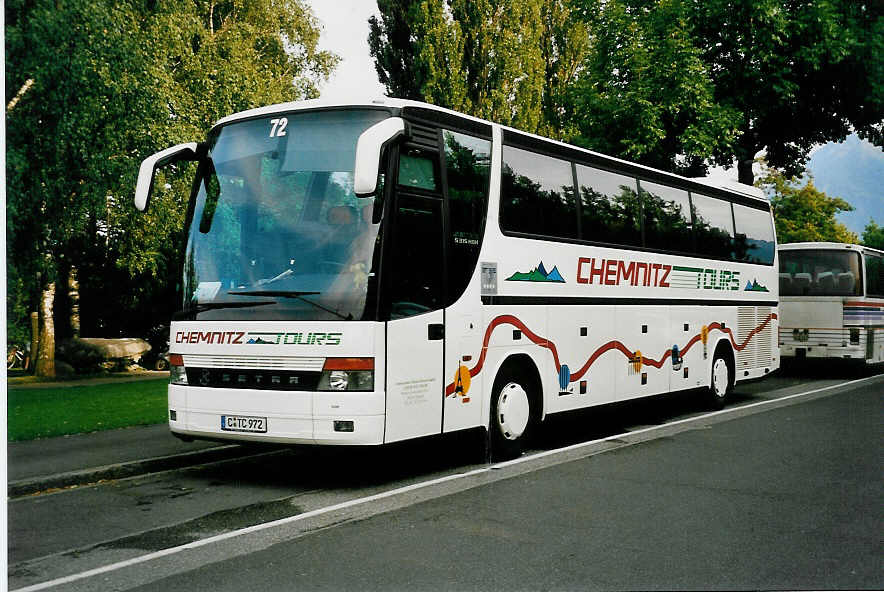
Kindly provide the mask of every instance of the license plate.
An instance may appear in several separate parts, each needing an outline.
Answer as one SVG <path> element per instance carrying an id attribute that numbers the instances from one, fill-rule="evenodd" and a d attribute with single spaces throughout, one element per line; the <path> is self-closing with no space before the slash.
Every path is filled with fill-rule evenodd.
<path id="1" fill-rule="evenodd" d="M 248 432 L 267 433 L 267 421 L 266 417 L 234 416 L 229 416 L 221 415 L 221 429 L 225 431 Z"/>

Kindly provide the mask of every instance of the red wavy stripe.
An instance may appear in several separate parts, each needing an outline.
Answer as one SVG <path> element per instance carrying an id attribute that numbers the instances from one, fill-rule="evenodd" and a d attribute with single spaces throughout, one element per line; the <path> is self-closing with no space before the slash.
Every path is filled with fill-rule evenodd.
<path id="1" fill-rule="evenodd" d="M 470 370 L 470 376 L 474 377 L 482 371 L 486 357 L 488 344 L 494 329 L 503 324 L 508 324 L 518 329 L 535 344 L 550 350 L 554 360 L 557 373 L 561 371 L 561 366 L 555 344 L 545 338 L 539 336 L 531 331 L 522 321 L 511 315 L 502 315 L 493 319 L 486 330 L 480 356 L 475 365 Z M 579 380 L 600 356 L 610 350 L 618 350 L 628 358 L 632 358 L 634 351 L 625 346 L 622 342 L 614 340 L 599 347 L 579 370 L 571 375 L 571 382 Z M 709 332 L 716 330 L 726 333 L 733 347 L 738 351 L 742 351 L 753 337 L 767 326 L 772 319 L 778 318 L 777 313 L 770 313 L 762 323 L 752 330 L 741 344 L 737 344 L 730 328 L 722 328 L 720 323 L 716 322 L 710 324 L 707 328 Z M 659 360 L 642 356 L 642 364 L 660 369 L 672 353 L 671 347 L 664 352 Z M 683 349 L 679 349 L 680 356 L 684 356 L 697 342 L 701 341 L 701 334 L 697 334 L 690 339 Z M 445 396 L 449 396 L 454 393 L 456 383 L 452 383 L 446 386 Z"/>
<path id="2" fill-rule="evenodd" d="M 850 306 L 869 307 L 884 306 L 884 301 L 872 301 L 868 300 L 866 301 L 848 301 L 844 302 L 844 306 Z"/>

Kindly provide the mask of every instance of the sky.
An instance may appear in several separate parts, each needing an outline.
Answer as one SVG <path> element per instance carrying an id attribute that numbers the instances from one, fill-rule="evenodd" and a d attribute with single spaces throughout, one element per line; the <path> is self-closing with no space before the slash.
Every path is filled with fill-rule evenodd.
<path id="1" fill-rule="evenodd" d="M 384 88 L 378 81 L 373 59 L 370 57 L 367 39 L 369 31 L 367 19 L 374 14 L 379 14 L 375 0 L 302 0 L 312 8 L 314 14 L 321 22 L 323 28 L 320 39 L 320 48 L 340 55 L 342 60 L 327 83 L 321 86 L 321 98 L 332 100 L 351 100 L 355 98 L 375 98 L 384 95 Z"/>

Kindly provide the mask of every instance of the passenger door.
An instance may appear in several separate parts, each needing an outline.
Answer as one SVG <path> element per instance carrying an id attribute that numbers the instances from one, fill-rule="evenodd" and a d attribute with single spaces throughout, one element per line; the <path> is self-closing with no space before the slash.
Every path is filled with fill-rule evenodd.
<path id="1" fill-rule="evenodd" d="M 445 284 L 444 280 L 443 205 L 438 170 L 438 154 L 424 149 L 406 146 L 401 149 L 394 210 L 390 220 L 384 283 L 387 307 L 386 419 L 385 442 L 441 433 L 444 389 L 443 373 Z"/>

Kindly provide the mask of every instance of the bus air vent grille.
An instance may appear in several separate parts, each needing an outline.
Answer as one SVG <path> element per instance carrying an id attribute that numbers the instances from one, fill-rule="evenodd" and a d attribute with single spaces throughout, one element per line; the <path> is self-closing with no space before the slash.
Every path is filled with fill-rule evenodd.
<path id="1" fill-rule="evenodd" d="M 773 354 L 774 340 L 773 322 L 771 319 L 756 336 L 758 345 L 757 344 L 755 364 L 756 367 L 764 367 L 769 364 Z M 773 311 L 771 307 L 757 307 L 756 322 L 758 326 L 766 322 Z"/>
<path id="2" fill-rule="evenodd" d="M 183 360 L 186 367 L 241 369 L 270 370 L 276 369 L 281 370 L 314 372 L 320 372 L 325 362 L 325 357 L 260 356 L 241 356 L 198 354 L 183 354 Z"/>
<path id="3" fill-rule="evenodd" d="M 429 148 L 434 149 L 438 149 L 438 130 L 412 123 L 410 127 L 411 135 L 411 142 Z"/>
<path id="4" fill-rule="evenodd" d="M 738 344 L 745 344 L 745 346 L 737 352 L 737 362 L 739 370 L 754 367 L 757 347 L 757 343 L 754 339 L 750 339 L 750 333 L 756 326 L 756 307 L 738 307 L 737 315 L 738 316 L 736 340 Z"/>

